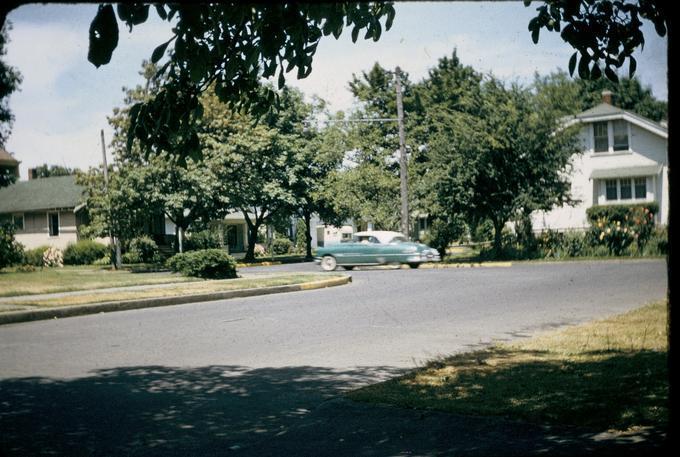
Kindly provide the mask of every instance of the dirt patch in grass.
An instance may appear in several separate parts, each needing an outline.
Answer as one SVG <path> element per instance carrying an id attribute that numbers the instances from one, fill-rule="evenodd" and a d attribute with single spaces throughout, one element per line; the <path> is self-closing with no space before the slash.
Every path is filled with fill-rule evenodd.
<path id="1" fill-rule="evenodd" d="M 645 426 L 666 427 L 668 422 L 667 312 L 665 303 L 655 303 L 616 317 L 541 335 L 517 343 L 496 345 L 484 350 L 461 354 L 435 361 L 405 376 L 350 392 L 349 397 L 355 400 L 390 404 L 403 407 L 440 410 L 471 415 L 498 415 L 539 423 L 577 425 L 600 430 L 623 431 Z"/>

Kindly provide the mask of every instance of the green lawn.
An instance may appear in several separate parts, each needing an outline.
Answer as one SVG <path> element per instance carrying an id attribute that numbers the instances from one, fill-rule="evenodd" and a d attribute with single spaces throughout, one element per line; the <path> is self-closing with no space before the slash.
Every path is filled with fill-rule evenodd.
<path id="1" fill-rule="evenodd" d="M 189 278 L 167 272 L 134 273 L 129 270 L 109 270 L 99 267 L 87 266 L 81 267 L 68 266 L 61 268 L 50 268 L 38 269 L 32 272 L 20 272 L 7 269 L 0 271 L 0 297 L 72 291 L 137 285 L 170 283 L 175 282 L 197 281 L 195 278 Z"/>
<path id="2" fill-rule="evenodd" d="M 325 273 L 314 273 L 304 274 L 294 273 L 290 274 L 269 275 L 246 278 L 219 280 L 209 280 L 172 285 L 146 288 L 141 290 L 93 291 L 91 293 L 44 298 L 26 298 L 25 300 L 13 301 L 13 305 L 27 305 L 43 307 L 49 307 L 68 306 L 115 301 L 134 300 L 149 298 L 160 298 L 201 294 L 248 289 L 256 289 L 275 286 L 293 285 L 331 279 L 344 276 L 345 275 L 329 275 Z"/>
<path id="3" fill-rule="evenodd" d="M 405 376 L 350 392 L 349 397 L 355 400 L 396 405 L 402 407 L 442 410 L 460 414 L 504 416 L 537 423 L 581 425 L 600 430 L 626 430 L 644 426 L 666 427 L 668 422 L 667 314 L 665 303 L 655 303 L 616 317 L 541 335 L 512 344 L 499 344 L 484 350 L 461 354 L 435 361 Z"/>

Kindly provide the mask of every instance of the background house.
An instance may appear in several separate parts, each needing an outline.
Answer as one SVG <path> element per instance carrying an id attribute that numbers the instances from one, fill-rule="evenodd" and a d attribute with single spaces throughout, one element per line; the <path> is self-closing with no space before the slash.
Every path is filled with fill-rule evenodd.
<path id="1" fill-rule="evenodd" d="M 16 229 L 15 239 L 29 249 L 44 245 L 48 245 L 64 249 L 69 243 L 78 241 L 78 227 L 87 221 L 83 203 L 83 187 L 75 184 L 75 176 L 60 176 L 24 181 L 19 181 L 5 188 L 0 188 L 0 222 L 8 222 L 13 223 Z"/>
<path id="2" fill-rule="evenodd" d="M 572 197 L 581 201 L 576 205 L 559 207 L 548 212 L 538 211 L 532 214 L 533 229 L 537 231 L 548 229 L 558 230 L 585 229 L 589 226 L 586 213 L 587 208 L 596 205 L 625 204 L 655 202 L 659 205 L 659 212 L 655 215 L 657 224 L 666 225 L 668 218 L 668 131 L 666 126 L 612 105 L 612 92 L 604 91 L 602 103 L 569 119 L 567 125 L 581 124 L 580 139 L 584 153 L 574 156 L 571 184 Z"/>

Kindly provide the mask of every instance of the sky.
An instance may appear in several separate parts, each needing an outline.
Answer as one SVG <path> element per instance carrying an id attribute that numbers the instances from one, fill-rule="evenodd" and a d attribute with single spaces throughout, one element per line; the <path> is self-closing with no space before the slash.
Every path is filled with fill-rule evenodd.
<path id="1" fill-rule="evenodd" d="M 97 4 L 35 4 L 21 6 L 7 15 L 11 26 L 5 60 L 23 75 L 20 90 L 10 96 L 9 105 L 15 117 L 12 133 L 5 146 L 20 162 L 21 179 L 27 179 L 27 169 L 45 163 L 85 169 L 102 163 L 100 131 L 104 130 L 106 142 L 110 141 L 112 132 L 107 121 L 114 108 L 123 105 L 123 87 L 132 87 L 143 82 L 139 72 L 143 59 L 149 59 L 155 47 L 171 37 L 170 23 L 160 21 L 152 8 L 150 20 L 129 32 L 124 24 L 119 23 L 120 39 L 110 64 L 97 68 L 87 61 L 88 35 L 89 25 L 96 12 Z M 534 3 L 528 7 L 518 2 L 395 2 L 396 15 L 392 29 L 384 33 L 378 42 L 360 39 L 354 44 L 347 29 L 337 41 L 331 36 L 322 38 L 315 54 L 311 76 L 303 80 L 296 80 L 294 71 L 287 75 L 287 83 L 299 88 L 308 96 L 317 95 L 329 102 L 330 109 L 347 111 L 352 108 L 352 97 L 347 86 L 353 75 L 369 70 L 376 61 L 386 68 L 401 67 L 415 83 L 422 80 L 441 57 L 450 56 L 455 48 L 462 63 L 510 82 L 531 83 L 535 71 L 542 75 L 565 68 L 574 50 L 560 39 L 559 34 L 542 31 L 538 45 L 534 44 L 526 28 L 538 5 Z M 644 25 L 643 32 L 647 44 L 635 54 L 638 65 L 636 74 L 644 86 L 649 86 L 657 98 L 667 101 L 667 38 L 658 37 L 650 23 Z"/>

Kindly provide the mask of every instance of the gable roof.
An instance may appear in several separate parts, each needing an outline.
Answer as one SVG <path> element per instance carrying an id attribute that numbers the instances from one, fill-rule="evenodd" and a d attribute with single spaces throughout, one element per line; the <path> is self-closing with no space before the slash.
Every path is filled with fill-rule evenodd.
<path id="1" fill-rule="evenodd" d="M 60 208 L 74 208 L 84 201 L 83 191 L 85 187 L 75 184 L 75 175 L 67 176 L 51 177 L 17 182 L 5 188 L 0 188 L 0 213 L 20 212 L 55 209 Z"/>
<path id="2" fill-rule="evenodd" d="M 15 159 L 11 153 L 0 147 L 0 165 L 3 165 L 8 166 L 6 165 L 14 166 L 19 164 L 20 162 Z"/>
<path id="3" fill-rule="evenodd" d="M 602 121 L 622 119 L 627 121 L 653 133 L 665 139 L 668 139 L 668 129 L 663 125 L 644 117 L 617 107 L 607 103 L 600 103 L 592 108 L 565 119 L 566 126 L 572 125 L 576 123 L 589 123 Z"/>

